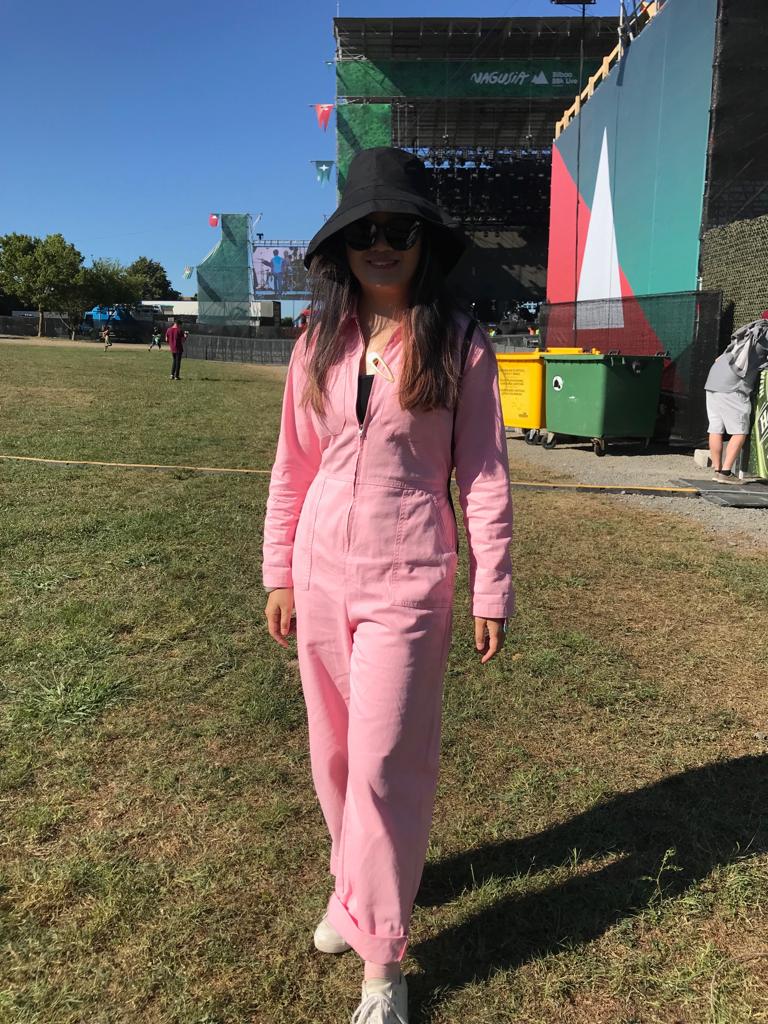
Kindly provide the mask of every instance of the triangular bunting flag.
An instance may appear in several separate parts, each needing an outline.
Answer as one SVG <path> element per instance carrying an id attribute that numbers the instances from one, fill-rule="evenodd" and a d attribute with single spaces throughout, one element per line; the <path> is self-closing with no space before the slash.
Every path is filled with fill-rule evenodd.
<path id="1" fill-rule="evenodd" d="M 315 160 L 317 161 L 310 161 L 315 164 L 317 179 L 319 183 L 324 184 L 330 180 L 331 171 L 334 165 L 334 161 L 325 161 Z"/>
<path id="2" fill-rule="evenodd" d="M 334 108 L 334 104 L 314 104 L 315 109 L 319 126 L 325 131 L 327 130 L 330 116 L 331 113 Z"/>
<path id="3" fill-rule="evenodd" d="M 184 269 L 183 276 L 186 279 L 190 278 L 192 274 L 192 267 L 187 265 Z"/>

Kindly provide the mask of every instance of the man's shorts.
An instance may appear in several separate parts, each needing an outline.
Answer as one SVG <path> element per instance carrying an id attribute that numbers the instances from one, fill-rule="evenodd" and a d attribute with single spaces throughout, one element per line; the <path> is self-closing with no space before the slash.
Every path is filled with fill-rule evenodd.
<path id="1" fill-rule="evenodd" d="M 750 430 L 751 412 L 751 399 L 747 396 L 740 392 L 718 392 L 706 391 L 706 401 L 709 420 L 708 433 L 713 434 L 727 433 L 732 436 L 736 434 L 748 434 Z"/>

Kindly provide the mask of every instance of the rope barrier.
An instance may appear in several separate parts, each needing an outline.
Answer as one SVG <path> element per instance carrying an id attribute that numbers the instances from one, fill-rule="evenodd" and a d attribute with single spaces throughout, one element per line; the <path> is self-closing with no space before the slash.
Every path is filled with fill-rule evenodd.
<path id="1" fill-rule="evenodd" d="M 178 465 L 143 464 L 87 460 L 57 459 L 50 459 L 0 454 L 0 459 L 4 460 L 30 462 L 49 465 L 76 466 L 93 466 L 174 471 L 182 470 L 205 473 L 270 475 L 271 470 L 247 468 L 231 468 Z"/>
<path id="2" fill-rule="evenodd" d="M 0 460 L 28 462 L 46 465 L 77 466 L 96 466 L 133 469 L 142 469 L 172 471 L 186 471 L 203 473 L 245 475 L 270 475 L 272 470 L 249 468 L 210 467 L 179 465 L 145 464 L 88 460 L 56 459 L 0 454 Z M 699 497 L 700 491 L 694 487 L 634 486 L 620 485 L 595 485 L 574 483 L 517 482 L 512 480 L 511 485 L 512 489 L 567 491 L 586 493 L 632 494 L 665 496 L 672 495 L 691 497 Z"/>

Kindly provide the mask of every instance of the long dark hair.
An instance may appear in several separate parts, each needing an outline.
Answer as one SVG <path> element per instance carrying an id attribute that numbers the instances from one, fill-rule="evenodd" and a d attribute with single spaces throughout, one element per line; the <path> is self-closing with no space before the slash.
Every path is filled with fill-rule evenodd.
<path id="1" fill-rule="evenodd" d="M 409 307 L 402 321 L 404 354 L 399 396 L 402 409 L 431 410 L 440 407 L 452 408 L 457 400 L 458 374 L 455 358 L 457 307 L 447 291 L 444 272 L 436 255 L 439 242 L 426 222 L 422 230 L 422 250 L 412 283 Z M 344 356 L 344 339 L 340 328 L 355 308 L 360 291 L 359 284 L 349 268 L 343 238 L 337 232 L 315 255 L 310 266 L 311 307 L 305 342 L 309 359 L 307 365 L 307 386 L 303 400 L 319 414 L 323 414 L 328 373 Z"/>

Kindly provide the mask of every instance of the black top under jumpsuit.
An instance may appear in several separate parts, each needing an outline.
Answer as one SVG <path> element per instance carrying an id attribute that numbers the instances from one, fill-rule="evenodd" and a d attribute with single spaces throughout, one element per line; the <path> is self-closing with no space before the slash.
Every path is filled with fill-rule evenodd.
<path id="1" fill-rule="evenodd" d="M 358 386 L 356 406 L 356 413 L 359 424 L 362 425 L 365 417 L 370 396 L 373 379 L 374 375 L 359 375 L 358 380 Z"/>

